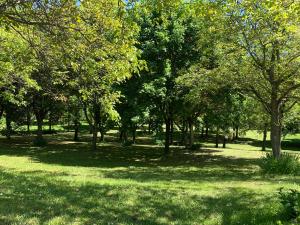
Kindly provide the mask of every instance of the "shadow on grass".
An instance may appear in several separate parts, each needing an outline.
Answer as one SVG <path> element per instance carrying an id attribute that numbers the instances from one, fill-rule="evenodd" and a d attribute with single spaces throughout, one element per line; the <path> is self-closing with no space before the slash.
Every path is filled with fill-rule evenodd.
<path id="1" fill-rule="evenodd" d="M 283 139 L 282 142 L 282 146 L 281 144 L 282 150 L 299 151 L 300 151 L 300 140 L 296 139 Z M 261 147 L 263 142 L 255 139 L 247 138 L 239 138 L 239 140 L 237 141 L 235 141 L 235 143 L 246 144 L 253 145 L 251 146 L 257 147 Z M 271 142 L 269 141 L 266 142 L 266 147 L 269 148 L 271 148 Z"/>
<path id="2" fill-rule="evenodd" d="M 274 224 L 278 217 L 279 206 L 271 198 L 239 188 L 223 189 L 218 196 L 205 195 L 183 189 L 158 188 L 146 186 L 135 186 L 123 184 L 116 185 L 87 183 L 78 184 L 58 179 L 52 173 L 42 172 L 29 173 L 9 172 L 0 169 L 1 186 L 0 191 L 0 224 L 47 224 L 51 222 L 55 224 L 170 224 L 204 224 L 208 222 L 212 224 L 232 225 L 239 224 Z"/>

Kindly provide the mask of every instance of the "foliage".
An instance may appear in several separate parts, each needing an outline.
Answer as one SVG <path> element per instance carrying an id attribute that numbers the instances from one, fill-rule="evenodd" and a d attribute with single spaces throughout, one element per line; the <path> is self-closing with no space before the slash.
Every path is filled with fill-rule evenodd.
<path id="1" fill-rule="evenodd" d="M 275 158 L 272 154 L 268 153 L 263 157 L 260 160 L 260 164 L 259 164 L 261 168 L 264 173 L 273 174 L 290 174 L 295 175 L 299 174 L 300 170 L 300 157 L 296 154 L 283 153 L 279 159 Z"/>
<path id="2" fill-rule="evenodd" d="M 288 220 L 297 219 L 299 223 L 300 221 L 300 192 L 297 190 L 293 189 L 285 190 L 282 188 L 280 188 L 279 193 L 279 197 L 280 201 L 283 206 L 284 210 L 284 215 Z"/>

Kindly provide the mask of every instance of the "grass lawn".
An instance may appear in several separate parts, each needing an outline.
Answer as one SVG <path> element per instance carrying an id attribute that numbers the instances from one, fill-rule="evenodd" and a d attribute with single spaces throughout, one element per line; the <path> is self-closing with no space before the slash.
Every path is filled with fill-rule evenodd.
<path id="1" fill-rule="evenodd" d="M 265 176 L 260 173 L 258 166 L 258 160 L 263 154 L 257 146 L 245 143 L 229 144 L 227 149 L 215 149 L 212 144 L 206 143 L 201 150 L 189 151 L 179 147 L 173 147 L 173 155 L 168 158 L 162 158 L 162 148 L 151 144 L 151 140 L 147 137 L 139 138 L 136 145 L 124 148 L 117 143 L 109 143 L 99 144 L 99 151 L 93 152 L 89 151 L 88 136 L 83 137 L 80 143 L 72 142 L 72 134 L 65 133 L 48 136 L 49 144 L 46 148 L 31 147 L 31 137 L 14 137 L 10 142 L 0 137 L 0 224 L 34 225 L 39 224 L 84 224 L 88 225 L 97 224 L 195 224 L 199 225 L 218 224 L 224 225 L 239 224 L 253 225 L 264 224 L 276 224 L 281 218 L 281 207 L 277 197 L 277 192 L 280 187 L 299 189 L 300 176 Z"/>

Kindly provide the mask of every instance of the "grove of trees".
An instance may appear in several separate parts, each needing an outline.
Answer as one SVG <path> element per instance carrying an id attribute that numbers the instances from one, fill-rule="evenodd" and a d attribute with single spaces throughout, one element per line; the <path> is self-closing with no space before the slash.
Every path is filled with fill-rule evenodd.
<path id="1" fill-rule="evenodd" d="M 286 0 L 264 1 L 260 0 L 222 1 L 196 0 L 38 0 L 0 0 L 0 117 L 5 123 L 4 135 L 9 139 L 17 127 L 26 125 L 28 133 L 32 124 L 38 125 L 34 145 L 46 145 L 44 125 L 48 124 L 50 132 L 54 124 L 67 122 L 74 130 L 74 140 L 78 141 L 80 137 L 79 128 L 84 121 L 92 134 L 91 149 L 96 152 L 98 142 L 104 140 L 106 132 L 116 126 L 119 131 L 120 141 L 126 144 L 135 142 L 138 130 L 143 128 L 164 144 L 164 154 L 170 154 L 170 145 L 179 144 L 192 148 L 196 139 L 196 132 L 204 138 L 213 135 L 217 148 L 221 139 L 224 147 L 229 139 L 238 140 L 240 131 L 257 130 L 262 131 L 262 150 L 266 149 L 267 131 L 271 132 L 271 146 L 274 157 L 279 158 L 281 154 L 281 141 L 283 136 L 290 132 L 298 132 L 300 124 L 300 5 L 298 1 Z"/>

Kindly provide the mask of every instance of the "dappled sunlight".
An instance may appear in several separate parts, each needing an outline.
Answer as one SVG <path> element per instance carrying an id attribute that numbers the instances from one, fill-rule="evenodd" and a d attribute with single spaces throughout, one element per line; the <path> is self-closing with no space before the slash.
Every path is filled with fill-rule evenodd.
<path id="1" fill-rule="evenodd" d="M 62 134 L 59 139 L 57 135 L 48 136 L 49 143 L 47 147 L 33 147 L 28 141 L 24 141 L 27 137 L 20 137 L 7 142 L 1 139 L 0 154 L 0 223 L 7 224 L 15 223 L 44 224 L 104 224 L 108 221 L 116 221 L 121 224 L 213 224 L 263 224 L 279 219 L 279 203 L 272 197 L 281 186 L 299 189 L 300 177 L 262 175 L 259 170 L 258 160 L 264 153 L 250 149 L 240 149 L 241 144 L 230 144 L 228 149 L 216 148 L 207 143 L 197 150 L 191 150 L 176 146 L 172 147 L 172 155 L 163 158 L 163 148 L 156 145 L 141 143 L 126 147 L 114 142 L 99 143 L 97 152 L 92 152 L 88 141 L 72 142 L 70 134 Z"/>

